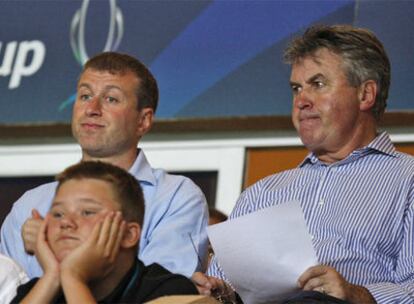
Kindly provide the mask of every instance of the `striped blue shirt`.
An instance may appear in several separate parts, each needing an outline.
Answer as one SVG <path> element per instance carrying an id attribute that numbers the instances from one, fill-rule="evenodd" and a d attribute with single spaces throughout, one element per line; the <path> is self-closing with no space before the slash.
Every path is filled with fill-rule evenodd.
<path id="1" fill-rule="evenodd" d="M 230 220 L 258 210 L 293 200 L 300 202 L 319 262 L 333 267 L 351 283 L 366 287 L 378 303 L 414 303 L 414 157 L 396 151 L 387 133 L 383 132 L 367 146 L 351 153 L 347 158 L 332 164 L 324 164 L 312 153 L 308 155 L 298 168 L 286 171 L 264 178 L 243 192 L 230 216 Z M 208 271 L 209 275 L 227 280 L 216 259 L 213 259 Z"/>

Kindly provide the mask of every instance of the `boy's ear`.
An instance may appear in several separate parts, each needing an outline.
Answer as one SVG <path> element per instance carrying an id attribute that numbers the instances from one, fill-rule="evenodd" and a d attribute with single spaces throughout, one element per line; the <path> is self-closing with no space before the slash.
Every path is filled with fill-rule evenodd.
<path id="1" fill-rule="evenodd" d="M 141 231 L 141 228 L 139 224 L 135 222 L 127 222 L 126 225 L 125 231 L 120 246 L 125 249 L 134 247 L 135 246 L 139 243 Z"/>

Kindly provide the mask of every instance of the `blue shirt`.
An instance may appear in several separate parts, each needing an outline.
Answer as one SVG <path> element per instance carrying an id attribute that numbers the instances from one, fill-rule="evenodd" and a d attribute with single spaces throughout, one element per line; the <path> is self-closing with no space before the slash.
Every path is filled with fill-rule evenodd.
<path id="1" fill-rule="evenodd" d="M 139 249 L 139 258 L 147 265 L 154 263 L 160 264 L 172 272 L 182 274 L 189 277 L 195 271 L 201 269 L 197 252 L 201 254 L 202 260 L 207 251 L 207 239 L 206 228 L 208 221 L 208 212 L 205 198 L 201 190 L 188 178 L 181 176 L 167 174 L 164 170 L 151 168 L 142 150 L 129 171 L 140 183 L 143 190 L 145 201 L 145 212 L 144 223 L 142 228 Z M 19 200 L 15 202 L 11 211 L 6 218 L 1 228 L 1 238 L 0 251 L 9 256 L 19 263 L 27 273 L 30 278 L 41 276 L 43 272 L 35 257 L 25 253 L 21 232 L 22 225 L 31 215 L 31 211 L 34 207 L 44 216 L 48 211 L 52 202 L 57 184 L 57 182 L 45 184 L 26 192 Z"/>
<path id="2" fill-rule="evenodd" d="M 378 303 L 414 303 L 414 157 L 396 151 L 387 134 L 383 132 L 367 146 L 352 153 L 346 158 L 333 164 L 324 164 L 313 154 L 309 154 L 298 168 L 270 176 L 261 180 L 243 192 L 230 216 L 231 219 L 268 207 L 293 200 L 300 202 L 319 262 L 333 267 L 351 283 L 366 287 Z M 227 280 L 216 259 L 213 259 L 207 274 Z"/>

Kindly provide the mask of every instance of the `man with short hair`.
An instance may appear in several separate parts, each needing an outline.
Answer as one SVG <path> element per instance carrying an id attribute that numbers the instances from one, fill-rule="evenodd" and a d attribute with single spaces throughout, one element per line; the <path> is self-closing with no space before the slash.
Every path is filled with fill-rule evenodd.
<path id="1" fill-rule="evenodd" d="M 198 252 L 203 260 L 207 251 L 207 241 L 206 228 L 208 220 L 207 206 L 203 192 L 187 177 L 167 174 L 164 170 L 151 168 L 142 150 L 137 148 L 139 141 L 151 128 L 158 101 L 158 90 L 156 81 L 148 69 L 138 60 L 128 55 L 111 52 L 106 52 L 93 57 L 85 64 L 78 83 L 76 100 L 73 107 L 72 126 L 73 134 L 82 149 L 82 161 L 98 160 L 110 163 L 129 171 L 139 181 L 144 193 L 146 208 L 146 216 L 142 230 L 139 249 L 139 257 L 145 264 L 158 263 L 173 272 L 191 276 L 195 270 L 200 269 Z M 40 276 L 42 271 L 34 256 L 25 252 L 33 252 L 38 232 L 44 216 L 49 210 L 57 183 L 48 183 L 26 192 L 15 204 L 1 227 L 1 251 L 16 260 L 26 271 L 30 277 Z"/>
<path id="2" fill-rule="evenodd" d="M 51 208 L 42 223 L 36 244 L 35 253 L 44 271 L 43 275 L 19 287 L 17 296 L 11 302 L 16 303 L 97 303 L 143 303 L 161 296 L 177 294 L 197 294 L 197 290 L 188 278 L 181 275 L 175 275 L 156 263 L 146 266 L 136 257 L 144 216 L 144 201 L 141 187 L 134 177 L 122 169 L 107 163 L 91 161 L 84 161 L 68 168 L 57 177 L 58 184 Z"/>
<path id="3" fill-rule="evenodd" d="M 267 207 L 292 201 L 299 201 L 320 264 L 306 270 L 298 279 L 298 286 L 304 291 L 285 303 L 414 303 L 414 157 L 396 151 L 387 133 L 378 131 L 378 122 L 385 109 L 390 81 L 390 63 L 381 42 L 368 30 L 345 25 L 311 27 L 300 37 L 293 40 L 286 50 L 285 59 L 292 66 L 290 81 L 293 94 L 292 120 L 304 145 L 311 152 L 297 168 L 266 177 L 244 191 L 230 216 L 230 220 Z M 202 292 L 209 293 L 211 288 L 226 286 L 223 281 L 208 278 L 198 273 L 193 277 Z M 211 276 L 228 281 L 215 258 L 208 272 Z M 277 272 L 268 274 L 278 276 Z"/>

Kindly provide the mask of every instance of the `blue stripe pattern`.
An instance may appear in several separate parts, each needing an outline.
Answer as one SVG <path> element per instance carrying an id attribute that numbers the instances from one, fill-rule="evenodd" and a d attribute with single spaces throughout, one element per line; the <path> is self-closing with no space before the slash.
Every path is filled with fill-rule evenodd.
<path id="1" fill-rule="evenodd" d="M 364 286 L 369 290 L 378 303 L 414 303 L 414 158 L 406 154 L 397 152 L 387 133 L 383 132 L 369 145 L 352 153 L 345 159 L 330 165 L 323 164 L 311 152 L 298 168 L 270 176 L 261 180 L 243 192 L 230 216 L 230 220 L 258 210 L 293 200 L 300 202 L 319 262 L 333 267 L 351 283 Z M 215 258 L 208 269 L 208 274 L 228 281 Z"/>

